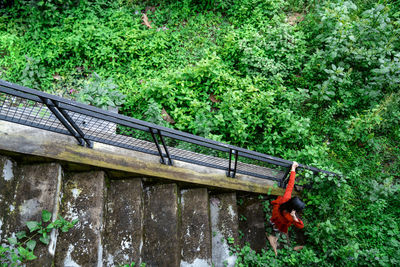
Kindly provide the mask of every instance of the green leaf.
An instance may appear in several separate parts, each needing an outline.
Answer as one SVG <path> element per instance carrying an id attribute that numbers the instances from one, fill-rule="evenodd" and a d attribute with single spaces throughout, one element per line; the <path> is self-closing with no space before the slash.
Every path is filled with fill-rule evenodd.
<path id="1" fill-rule="evenodd" d="M 40 229 L 39 224 L 39 222 L 35 221 L 28 221 L 26 224 L 30 231 L 31 232 L 36 231 L 34 230 Z"/>
<path id="2" fill-rule="evenodd" d="M 13 251 L 11 254 L 11 258 L 12 262 L 16 262 L 21 258 Z"/>
<path id="3" fill-rule="evenodd" d="M 36 241 L 32 240 L 29 240 L 26 244 L 26 245 L 29 250 L 33 251 L 36 245 Z"/>
<path id="4" fill-rule="evenodd" d="M 33 260 L 37 258 L 33 253 L 33 252 L 26 249 L 20 246 L 19 248 L 18 246 L 18 251 L 22 258 L 23 259 L 29 260 Z"/>
<path id="5" fill-rule="evenodd" d="M 54 227 L 55 228 L 60 228 L 58 227 L 62 226 L 62 221 L 59 219 L 55 220 L 55 221 L 51 223 Z"/>
<path id="6" fill-rule="evenodd" d="M 19 254 L 24 258 L 26 258 L 26 257 L 29 252 L 28 250 L 21 246 L 19 246 L 18 249 Z"/>
<path id="7" fill-rule="evenodd" d="M 12 238 L 7 238 L 8 242 L 12 245 L 16 245 L 18 243 L 16 238 L 10 237 Z"/>
<path id="8" fill-rule="evenodd" d="M 26 237 L 26 232 L 25 231 L 21 231 L 17 233 L 16 232 L 16 237 L 19 239 L 21 239 L 25 237 Z"/>
<path id="9" fill-rule="evenodd" d="M 31 260 L 33 260 L 37 258 L 33 253 L 31 250 L 30 252 L 28 252 L 27 256 L 26 254 L 26 259 L 30 261 Z"/>
<path id="10" fill-rule="evenodd" d="M 43 222 L 47 222 L 50 221 L 50 220 L 52 216 L 50 212 L 46 210 L 43 210 L 42 213 L 42 220 Z"/>
<path id="11" fill-rule="evenodd" d="M 271 186 L 268 190 L 267 195 L 270 195 L 272 190 Z"/>
<path id="12" fill-rule="evenodd" d="M 48 245 L 50 240 L 50 236 L 46 234 L 42 234 L 44 235 L 40 237 L 39 240 L 43 243 L 47 245 Z"/>
<path id="13" fill-rule="evenodd" d="M 3 254 L 9 251 L 9 248 L 7 247 L 0 246 L 0 259 L 2 255 L 5 255 Z"/>

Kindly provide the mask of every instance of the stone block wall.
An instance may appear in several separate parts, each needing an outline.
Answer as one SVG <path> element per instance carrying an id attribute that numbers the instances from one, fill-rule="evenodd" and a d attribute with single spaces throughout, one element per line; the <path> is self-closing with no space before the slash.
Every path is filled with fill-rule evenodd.
<path id="1" fill-rule="evenodd" d="M 129 176 L 114 178 L 107 175 L 107 170 L 97 169 L 92 171 L 74 172 L 67 170 L 59 163 L 27 163 L 21 164 L 9 157 L 0 156 L 0 238 L 3 240 L 21 230 L 27 230 L 25 224 L 28 220 L 40 220 L 41 212 L 45 209 L 51 212 L 54 220 L 59 215 L 68 220 L 78 219 L 78 223 L 66 233 L 52 231 L 50 246 L 38 245 L 35 253 L 39 259 L 29 262 L 27 266 L 119 266 L 133 262 L 137 264 L 144 263 L 148 266 L 234 266 L 236 257 L 230 254 L 230 246 L 239 244 L 239 220 L 236 193 L 211 193 L 209 188 L 203 187 L 194 188 L 171 182 L 163 182 L 153 178 L 150 185 L 147 179 Z M 262 208 L 250 204 L 245 207 L 240 207 L 242 213 L 247 214 L 249 234 L 244 240 L 251 240 L 254 235 L 259 238 L 252 244 L 256 249 L 265 245 Z"/>

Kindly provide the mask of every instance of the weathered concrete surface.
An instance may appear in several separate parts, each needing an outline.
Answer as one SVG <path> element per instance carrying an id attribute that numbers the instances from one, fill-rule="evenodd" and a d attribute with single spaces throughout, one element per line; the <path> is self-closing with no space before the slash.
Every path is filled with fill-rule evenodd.
<path id="1" fill-rule="evenodd" d="M 176 184 L 165 184 L 161 185 L 157 185 L 146 188 L 144 195 L 144 242 L 142 252 L 142 262 L 145 262 L 149 266 L 168 266 L 172 267 L 180 265 L 180 245 L 179 222 L 177 188 Z"/>
<path id="2" fill-rule="evenodd" d="M 107 194 L 107 201 L 105 218 L 104 245 L 104 249 L 103 260 L 104 266 L 119 266 L 123 264 L 127 264 L 133 262 L 140 263 L 140 250 L 143 243 L 142 237 L 143 215 L 143 208 L 142 183 L 140 178 L 133 178 L 135 179 L 113 180 L 110 181 Z"/>
<path id="3" fill-rule="evenodd" d="M 182 244 L 181 259 L 181 267 L 194 266 L 199 267 L 212 266 L 211 236 L 211 232 L 209 208 L 209 202 L 207 189 L 203 188 L 196 189 L 182 190 L 181 193 L 181 218 L 182 222 L 181 231 Z"/>
<path id="4" fill-rule="evenodd" d="M 260 252 L 266 245 L 265 215 L 261 201 L 255 197 L 246 197 L 241 205 L 238 206 L 239 218 L 239 228 L 243 234 L 243 238 L 239 241 L 241 241 L 241 245 L 245 245 L 246 242 L 248 242 L 253 250 Z"/>
<path id="5" fill-rule="evenodd" d="M 265 179 L 260 179 L 238 174 L 234 179 L 226 177 L 225 171 L 200 166 L 178 161 L 174 161 L 174 166 L 163 165 L 159 163 L 159 157 L 139 152 L 124 149 L 97 143 L 95 143 L 93 149 L 83 147 L 76 144 L 76 140 L 72 137 L 33 128 L 3 121 L 0 121 L 0 150 L 12 151 L 20 153 L 41 156 L 71 162 L 133 173 L 165 179 L 185 182 L 220 188 L 275 195 L 283 195 L 284 189 L 274 186 L 274 183 Z"/>
<path id="6" fill-rule="evenodd" d="M 59 204 L 58 200 L 62 176 L 62 170 L 60 165 L 55 163 L 48 164 L 27 165 L 18 167 L 15 195 L 15 208 L 11 211 L 8 222 L 10 234 L 19 232 L 23 230 L 27 232 L 26 221 L 40 221 L 43 209 L 52 212 L 54 218 L 58 216 Z M 27 265 L 29 266 L 50 266 L 53 262 L 57 237 L 54 231 L 51 238 L 49 247 L 39 242 L 35 250 L 35 255 L 39 258 Z"/>
<path id="7" fill-rule="evenodd" d="M 236 259 L 235 255 L 230 256 L 229 244 L 229 240 L 234 240 L 236 245 L 238 241 L 238 217 L 236 199 L 236 193 L 227 193 L 225 194 L 221 194 L 210 196 L 210 209 L 212 228 L 212 261 L 215 267 L 234 266 Z"/>
<path id="8" fill-rule="evenodd" d="M 70 221 L 75 219 L 79 220 L 77 224 L 66 233 L 61 233 L 58 238 L 55 260 L 55 266 L 101 266 L 103 257 L 103 249 L 101 236 L 103 224 L 104 198 L 106 189 L 105 184 L 105 174 L 102 170 L 84 173 L 70 174 L 64 183 L 62 205 L 62 215 L 65 219 Z"/>
<path id="9" fill-rule="evenodd" d="M 7 236 L 9 232 L 8 225 L 9 227 L 8 219 L 9 215 L 14 212 L 16 204 L 14 199 L 15 187 L 15 173 L 16 163 L 9 158 L 0 155 L 0 241 Z"/>

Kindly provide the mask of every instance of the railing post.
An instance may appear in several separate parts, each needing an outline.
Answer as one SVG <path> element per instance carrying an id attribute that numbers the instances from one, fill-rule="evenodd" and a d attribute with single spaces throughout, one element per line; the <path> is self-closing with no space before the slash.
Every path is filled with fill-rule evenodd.
<path id="1" fill-rule="evenodd" d="M 165 143 L 162 135 L 160 130 L 157 130 L 162 144 L 168 159 L 168 165 L 172 166 L 173 164 L 170 154 L 167 147 Z"/>
<path id="2" fill-rule="evenodd" d="M 229 152 L 229 163 L 228 170 L 227 173 L 226 171 L 227 177 L 235 178 L 237 167 L 238 155 L 238 151 L 236 150 L 230 149 Z M 232 166 L 232 154 L 236 155 L 235 156 L 234 167 L 232 170 L 231 164 Z"/>
<path id="3" fill-rule="evenodd" d="M 233 173 L 231 177 L 234 178 L 235 178 L 237 168 L 238 156 L 238 152 L 239 151 L 235 150 L 235 161 L 234 166 Z"/>
<path id="4" fill-rule="evenodd" d="M 59 103 L 56 101 L 55 100 L 55 105 L 56 107 L 76 131 L 80 136 L 86 143 L 86 146 L 89 148 L 93 148 L 93 142 L 85 138 L 85 134 L 83 132 L 75 122 L 69 115 L 65 110 L 59 107 Z"/>
<path id="5" fill-rule="evenodd" d="M 229 162 L 228 171 L 226 173 L 227 177 L 231 177 L 230 171 L 231 173 L 231 163 L 232 153 L 232 149 L 230 149 L 229 152 Z"/>
<path id="6" fill-rule="evenodd" d="M 41 96 L 42 101 L 57 118 L 70 133 L 73 137 L 75 137 L 80 145 L 83 146 L 85 145 L 85 142 L 83 138 L 76 132 L 75 131 L 68 122 L 63 116 L 58 109 L 56 109 L 54 104 L 51 99 L 43 98 Z"/>
<path id="7" fill-rule="evenodd" d="M 154 133 L 152 128 L 150 126 L 149 129 L 154 142 L 156 146 L 159 153 L 161 160 L 160 158 L 160 163 L 165 164 L 166 164 L 165 160 L 163 156 L 163 154 L 158 141 Z"/>

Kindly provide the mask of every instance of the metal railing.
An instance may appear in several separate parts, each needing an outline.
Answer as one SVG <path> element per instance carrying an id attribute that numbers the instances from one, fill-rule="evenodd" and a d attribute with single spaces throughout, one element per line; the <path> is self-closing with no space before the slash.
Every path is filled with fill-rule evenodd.
<path id="1" fill-rule="evenodd" d="M 93 141 L 159 156 L 162 164 L 174 165 L 174 160 L 186 162 L 218 169 L 225 170 L 228 177 L 234 178 L 237 173 L 276 181 L 283 187 L 285 187 L 292 162 L 279 158 L 197 136 L 136 119 L 56 96 L 14 84 L 0 79 L 0 119 L 37 128 L 68 135 L 74 137 L 80 145 L 93 148 Z M 311 171 L 315 174 L 324 173 L 330 175 L 337 175 L 334 173 L 300 164 L 299 168 Z"/>

